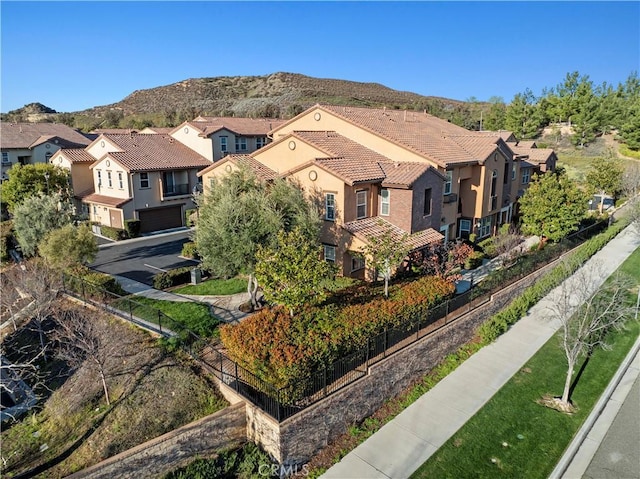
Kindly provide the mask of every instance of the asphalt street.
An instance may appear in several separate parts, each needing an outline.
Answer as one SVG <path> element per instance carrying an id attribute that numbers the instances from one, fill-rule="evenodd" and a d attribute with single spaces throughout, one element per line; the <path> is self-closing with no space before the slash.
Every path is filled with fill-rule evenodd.
<path id="1" fill-rule="evenodd" d="M 112 275 L 119 275 L 152 286 L 153 276 L 162 271 L 183 267 L 197 265 L 196 261 L 180 258 L 182 247 L 189 239 L 190 230 L 181 231 L 144 237 L 102 245 L 94 262 L 88 266 L 95 270 Z"/>

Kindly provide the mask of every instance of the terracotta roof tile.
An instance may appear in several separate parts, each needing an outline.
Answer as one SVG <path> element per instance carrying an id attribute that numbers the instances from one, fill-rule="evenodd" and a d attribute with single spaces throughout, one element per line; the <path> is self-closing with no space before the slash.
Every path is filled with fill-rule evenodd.
<path id="1" fill-rule="evenodd" d="M 101 135 L 102 134 L 134 134 L 138 132 L 136 129 L 118 128 L 96 128 L 98 129 L 94 129 L 89 133 Z"/>
<path id="2" fill-rule="evenodd" d="M 226 129 L 239 135 L 250 136 L 266 136 L 268 132 L 284 123 L 284 120 L 261 118 L 218 117 L 199 117 L 187 123 L 200 131 L 202 136 L 208 136 L 222 129 Z"/>
<path id="3" fill-rule="evenodd" d="M 107 196 L 93 193 L 83 197 L 82 201 L 86 203 L 95 203 L 107 206 L 115 207 L 119 207 L 125 204 L 134 198 L 129 198 L 125 199 Z"/>
<path id="4" fill-rule="evenodd" d="M 14 123 L 0 122 L 0 146 L 2 149 L 21 148 L 27 149 L 50 140 L 54 142 L 58 138 L 58 144 L 70 147 L 82 147 L 86 146 L 91 142 L 88 138 L 78 131 L 71 128 L 63 124 L 49 123 Z"/>
<path id="5" fill-rule="evenodd" d="M 431 168 L 434 169 L 430 165 L 422 163 L 399 162 L 397 163 L 379 163 L 385 174 L 385 178 L 382 182 L 382 186 L 389 187 L 397 186 L 406 187 L 411 187 L 415 181 Z"/>
<path id="6" fill-rule="evenodd" d="M 526 155 L 528 162 L 533 164 L 538 165 L 546 163 L 555 153 L 553 149 L 547 148 L 531 148 L 521 147 L 520 145 L 516 146 L 511 145 L 511 149 L 518 155 Z"/>
<path id="7" fill-rule="evenodd" d="M 117 161 L 129 171 L 154 171 L 201 168 L 211 165 L 210 161 L 176 140 L 169 136 L 157 134 L 136 134 L 102 135 L 110 140 L 123 150 L 122 152 L 112 152 L 107 155 Z"/>
<path id="8" fill-rule="evenodd" d="M 390 228 L 394 237 L 400 242 L 403 236 L 408 234 L 407 232 L 380 217 L 371 217 L 347 223 L 341 226 L 348 232 L 368 242 L 372 238 L 379 237 L 384 234 L 387 229 Z M 431 244 L 437 243 L 443 240 L 443 235 L 431 228 L 409 235 L 406 240 L 411 251 L 421 249 Z"/>
<path id="9" fill-rule="evenodd" d="M 85 149 L 73 148 L 64 148 L 55 153 L 53 156 L 54 157 L 62 155 L 68 159 L 72 163 L 92 163 L 96 161 L 96 158 L 89 154 Z"/>
<path id="10" fill-rule="evenodd" d="M 231 162 L 239 166 L 246 166 L 259 178 L 267 181 L 276 179 L 279 175 L 277 173 L 249 155 L 241 154 L 231 154 L 218 161 L 197 173 L 198 176 L 202 176 L 212 170 L 219 167 L 227 162 Z"/>

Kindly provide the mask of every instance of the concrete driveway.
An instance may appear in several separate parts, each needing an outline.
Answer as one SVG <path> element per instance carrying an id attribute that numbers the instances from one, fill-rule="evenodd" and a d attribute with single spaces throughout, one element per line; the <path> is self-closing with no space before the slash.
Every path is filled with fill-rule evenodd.
<path id="1" fill-rule="evenodd" d="M 164 233 L 111 243 L 100 242 L 99 251 L 94 262 L 89 265 L 94 270 L 109 274 L 122 276 L 151 286 L 155 275 L 163 271 L 188 266 L 195 267 L 199 262 L 180 257 L 183 245 L 190 240 L 190 230 L 183 230 Z"/>

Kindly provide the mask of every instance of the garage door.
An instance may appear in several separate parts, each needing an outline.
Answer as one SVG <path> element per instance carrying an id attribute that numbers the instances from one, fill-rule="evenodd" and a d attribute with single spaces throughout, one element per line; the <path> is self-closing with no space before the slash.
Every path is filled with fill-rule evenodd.
<path id="1" fill-rule="evenodd" d="M 138 212 L 141 225 L 141 233 L 145 233 L 155 231 L 179 227 L 183 226 L 181 206 L 171 206 L 173 207 L 160 208 L 145 210 L 141 210 Z"/>

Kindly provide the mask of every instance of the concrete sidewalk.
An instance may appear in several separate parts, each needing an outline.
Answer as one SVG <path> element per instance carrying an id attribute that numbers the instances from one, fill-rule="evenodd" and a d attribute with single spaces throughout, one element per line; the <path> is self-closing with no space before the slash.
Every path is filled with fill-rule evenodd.
<path id="1" fill-rule="evenodd" d="M 496 341 L 480 350 L 423 396 L 342 459 L 321 477 L 326 478 L 346 479 L 383 478 L 396 479 L 407 478 L 436 451 L 490 399 L 558 330 L 559 325 L 548 320 L 548 309 L 560 288 L 556 288 L 529 311 L 528 315 L 522 319 Z M 575 284 L 574 288 L 596 290 L 640 244 L 640 238 L 627 228 L 587 262 L 598 265 L 597 273 L 591 279 L 590 284 Z M 571 277 L 565 281 L 576 283 L 576 277 Z"/>

